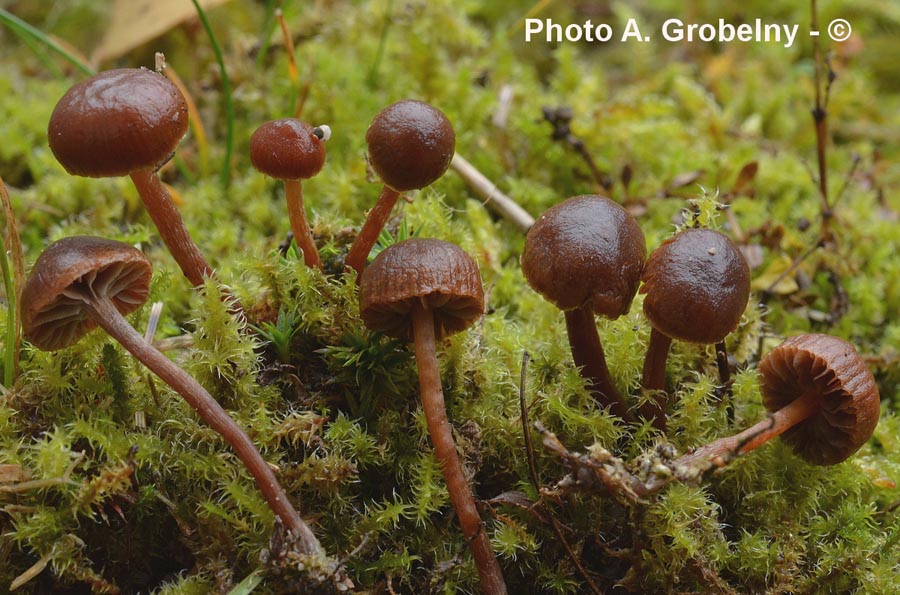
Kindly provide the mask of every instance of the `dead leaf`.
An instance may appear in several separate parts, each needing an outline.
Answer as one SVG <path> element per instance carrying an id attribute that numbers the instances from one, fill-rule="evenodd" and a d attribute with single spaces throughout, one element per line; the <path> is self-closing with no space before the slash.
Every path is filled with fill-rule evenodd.
<path id="1" fill-rule="evenodd" d="M 739 173 L 732 189 L 732 195 L 740 195 L 745 194 L 746 190 L 755 178 L 758 171 L 758 161 L 752 161 L 743 166 L 743 167 Z"/>
<path id="2" fill-rule="evenodd" d="M 789 274 L 785 274 L 793 264 L 792 260 L 785 255 L 783 255 L 772 261 L 760 275 L 753 280 L 751 286 L 754 291 L 767 291 L 779 295 L 787 295 L 798 291 L 799 287 L 794 277 Z"/>
<path id="3" fill-rule="evenodd" d="M 196 16 L 196 10 L 191 0 L 114 0 L 110 21 L 103 39 L 92 55 L 92 64 L 98 64 L 121 56 Z M 223 4 L 229 0 L 200 0 L 199 4 L 205 10 Z"/>

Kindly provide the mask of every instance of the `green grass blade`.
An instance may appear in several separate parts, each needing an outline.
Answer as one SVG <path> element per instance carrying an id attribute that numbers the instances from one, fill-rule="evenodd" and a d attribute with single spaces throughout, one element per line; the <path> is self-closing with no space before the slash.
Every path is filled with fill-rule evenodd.
<path id="1" fill-rule="evenodd" d="M 96 72 L 88 65 L 61 46 L 51 38 L 38 29 L 17 17 L 4 9 L 0 8 L 0 22 L 21 37 L 34 40 L 42 44 L 55 53 L 69 62 L 86 75 L 91 76 Z"/>
<path id="2" fill-rule="evenodd" d="M 233 149 L 234 133 L 234 110 L 230 83 L 221 49 L 216 39 L 205 13 L 200 6 L 198 0 L 192 0 L 202 24 L 207 34 L 218 64 L 222 81 L 222 89 L 226 115 L 226 132 L 225 153 L 220 174 L 220 180 L 223 190 L 227 190 L 230 184 L 231 167 L 231 158 Z"/>

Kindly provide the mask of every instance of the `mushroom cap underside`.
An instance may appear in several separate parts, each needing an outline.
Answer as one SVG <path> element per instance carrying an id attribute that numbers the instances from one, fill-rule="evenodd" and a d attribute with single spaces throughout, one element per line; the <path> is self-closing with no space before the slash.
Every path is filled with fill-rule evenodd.
<path id="1" fill-rule="evenodd" d="M 87 236 L 74 236 L 54 242 L 39 256 L 23 289 L 21 297 L 21 319 L 25 337 L 38 348 L 48 351 L 64 348 L 76 342 L 84 335 L 96 327 L 96 322 L 87 316 L 84 300 L 78 296 L 85 293 L 108 298 L 122 315 L 127 315 L 141 306 L 148 299 L 152 272 L 151 264 L 140 250 L 122 242 Z"/>

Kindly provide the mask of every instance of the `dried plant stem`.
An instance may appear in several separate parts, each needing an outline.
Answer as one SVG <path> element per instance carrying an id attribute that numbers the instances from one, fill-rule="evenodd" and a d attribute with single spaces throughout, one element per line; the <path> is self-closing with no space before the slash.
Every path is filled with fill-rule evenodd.
<path id="1" fill-rule="evenodd" d="M 465 182 L 471 188 L 483 199 L 486 206 L 510 222 L 523 233 L 527 232 L 534 223 L 535 219 L 516 202 L 497 188 L 493 183 L 458 153 L 453 156 L 450 166 Z"/>

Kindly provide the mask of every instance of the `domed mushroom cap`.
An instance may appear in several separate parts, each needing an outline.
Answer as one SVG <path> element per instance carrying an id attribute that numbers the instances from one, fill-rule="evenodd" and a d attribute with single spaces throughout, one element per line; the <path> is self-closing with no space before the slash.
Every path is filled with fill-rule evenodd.
<path id="1" fill-rule="evenodd" d="M 360 310 L 363 321 L 370 329 L 408 340 L 412 338 L 412 320 L 411 311 L 414 303 L 419 302 L 433 310 L 435 335 L 439 339 L 467 328 L 483 313 L 484 299 L 480 273 L 474 260 L 455 244 L 439 240 L 414 238 L 397 243 L 382 251 L 363 272 L 360 281 Z"/>
<path id="2" fill-rule="evenodd" d="M 188 126 L 187 104 L 177 87 L 162 75 L 146 69 L 117 69 L 100 73 L 72 87 L 58 102 L 51 116 L 48 129 L 50 147 L 57 159 L 70 174 L 91 177 L 110 177 L 126 175 L 141 169 L 157 169 L 170 158 Z"/>
<path id="3" fill-rule="evenodd" d="M 821 334 L 805 334 L 789 338 L 766 355 L 760 363 L 761 387 L 764 406 L 771 412 L 779 410 L 797 398 L 811 392 L 821 396 L 821 410 L 785 432 L 782 437 L 798 455 L 811 464 L 832 465 L 843 461 L 853 454 L 871 437 L 878 422 L 880 395 L 873 376 L 853 346 L 840 338 Z"/>
<path id="4" fill-rule="evenodd" d="M 571 198 L 547 210 L 528 231 L 521 260 L 522 270 L 529 284 L 539 293 L 562 310 L 572 310 L 590 302 L 595 313 L 614 319 L 627 312 L 636 292 L 646 256 L 646 246 L 643 233 L 634 218 L 621 206 L 609 199 L 594 195 L 584 195 Z"/>
<path id="5" fill-rule="evenodd" d="M 88 291 L 99 297 L 108 297 L 116 308 L 125 316 L 147 301 L 152 273 L 151 264 L 141 251 L 125 243 L 89 236 L 76 236 L 62 239 L 52 244 L 39 256 L 23 289 L 21 297 L 22 308 L 21 319 L 25 337 L 38 348 L 48 351 L 64 348 L 78 341 L 82 336 L 96 327 L 96 322 L 86 317 L 84 302 L 77 297 L 79 293 Z"/>
<path id="6" fill-rule="evenodd" d="M 654 328 L 674 339 L 695 343 L 710 344 L 720 342 L 736 328 L 749 300 L 750 286 L 750 274 L 748 264 L 739 250 L 730 239 L 718 232 L 707 229 L 687 229 L 662 243 L 649 257 L 644 267 L 642 293 L 647 294 L 643 304 L 644 312 Z"/>
<path id="7" fill-rule="evenodd" d="M 323 167 L 326 155 L 325 144 L 315 133 L 313 126 L 293 118 L 286 118 L 262 123 L 250 138 L 250 157 L 252 165 L 262 173 L 280 180 L 290 180 L 307 179 L 317 174 Z"/>
<path id="8" fill-rule="evenodd" d="M 425 187 L 437 180 L 448 168 L 455 150 L 455 134 L 450 122 L 440 110 L 426 103 L 413 100 L 403 100 L 387 107 L 377 114 L 366 133 L 369 161 L 375 171 L 386 185 L 401 192 Z"/>

